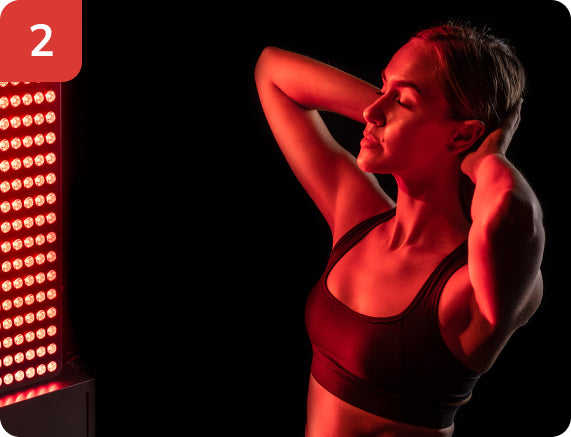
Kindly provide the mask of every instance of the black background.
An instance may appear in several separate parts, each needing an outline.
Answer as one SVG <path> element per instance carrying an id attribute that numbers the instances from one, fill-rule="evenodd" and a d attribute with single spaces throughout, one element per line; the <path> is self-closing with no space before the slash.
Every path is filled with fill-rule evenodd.
<path id="1" fill-rule="evenodd" d="M 511 40 L 528 72 L 528 91 L 522 111 L 522 122 L 507 154 L 533 186 L 544 208 L 547 240 L 543 264 L 545 294 L 541 308 L 530 323 L 516 333 L 492 369 L 477 383 L 472 401 L 457 414 L 455 436 L 556 436 L 569 424 L 569 363 L 567 219 L 568 212 L 569 86 L 570 17 L 566 9 L 556 1 L 483 2 L 368 4 L 352 2 L 325 4 L 266 3 L 258 6 L 228 5 L 177 11 L 172 4 L 158 10 L 136 10 L 106 20 L 108 13 L 84 2 L 84 63 L 79 76 L 64 85 L 64 168 L 68 179 L 67 292 L 70 345 L 97 379 L 98 429 L 100 437 L 137 429 L 166 433 L 182 429 L 208 429 L 195 432 L 218 436 L 231 432 L 247 435 L 302 436 L 305 422 L 305 402 L 311 354 L 303 319 L 306 296 L 324 269 L 331 243 L 326 223 L 289 170 L 272 137 L 258 102 L 253 76 L 254 65 L 263 47 L 273 45 L 317 58 L 374 83 L 394 53 L 414 32 L 454 17 L 490 27 L 494 34 Z M 327 113 L 330 130 L 341 144 L 356 154 L 362 126 Z M 391 177 L 382 177 L 383 185 L 394 191 Z"/>

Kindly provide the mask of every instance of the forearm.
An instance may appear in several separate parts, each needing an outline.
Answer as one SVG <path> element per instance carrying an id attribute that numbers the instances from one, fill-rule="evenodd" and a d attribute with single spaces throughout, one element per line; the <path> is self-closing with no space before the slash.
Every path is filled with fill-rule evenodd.
<path id="1" fill-rule="evenodd" d="M 349 74 L 328 65 L 304 56 L 273 47 L 267 47 L 261 54 L 256 67 L 255 75 L 257 83 L 268 82 L 272 84 L 293 101 L 304 108 L 334 112 L 364 123 L 363 110 L 379 97 L 376 93 L 378 89 L 370 84 Z"/>
<path id="2" fill-rule="evenodd" d="M 472 175 L 476 186 L 471 211 L 473 221 L 469 237 L 470 276 L 476 293 L 476 298 L 482 311 L 491 323 L 496 324 L 510 319 L 513 310 L 526 301 L 538 274 L 544 248 L 544 233 L 541 207 L 535 194 L 520 172 L 501 154 L 490 154 L 481 159 Z"/>

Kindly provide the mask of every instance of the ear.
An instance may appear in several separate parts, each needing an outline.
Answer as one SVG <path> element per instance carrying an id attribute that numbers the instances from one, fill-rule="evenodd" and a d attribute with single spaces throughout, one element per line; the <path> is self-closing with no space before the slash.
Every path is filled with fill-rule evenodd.
<path id="1" fill-rule="evenodd" d="M 471 147 L 485 132 L 485 126 L 483 122 L 479 120 L 465 120 L 459 122 L 457 127 L 453 132 L 452 138 L 448 146 L 449 151 L 456 154 L 463 152 Z"/>

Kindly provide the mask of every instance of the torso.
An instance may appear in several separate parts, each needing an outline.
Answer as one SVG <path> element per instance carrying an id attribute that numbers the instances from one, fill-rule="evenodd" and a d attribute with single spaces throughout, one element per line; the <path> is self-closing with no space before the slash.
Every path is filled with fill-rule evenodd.
<path id="1" fill-rule="evenodd" d="M 401 313 L 412 301 L 428 277 L 440 262 L 462 242 L 451 240 L 436 250 L 421 249 L 417 248 L 390 252 L 386 249 L 389 236 L 390 221 L 376 227 L 346 253 L 332 268 L 327 279 L 327 286 L 331 294 L 345 305 L 359 313 L 375 317 L 386 317 Z M 323 388 L 312 376 L 309 383 L 307 410 L 308 416 L 306 437 L 320 437 L 325 435 L 333 437 L 451 437 L 453 432 L 453 426 L 438 430 L 408 425 L 383 418 L 362 410 L 341 400 Z M 472 360 L 469 355 L 460 353 L 461 348 L 457 340 L 461 333 L 470 329 L 470 323 L 475 324 L 474 329 L 481 329 L 480 323 L 470 314 L 472 293 L 466 265 L 454 273 L 445 286 L 440 299 L 439 316 L 441 334 L 453 354 L 467 367 L 480 373 L 490 367 L 502 347 L 480 348 L 479 355 Z M 487 356 L 482 360 L 482 349 Z"/>
<path id="2" fill-rule="evenodd" d="M 422 248 L 407 248 L 390 252 L 386 250 L 388 239 L 386 222 L 373 229 L 335 264 L 327 278 L 328 289 L 337 299 L 356 312 L 375 317 L 386 317 L 401 313 L 412 301 L 428 277 L 441 261 L 463 241 L 458 240 L 433 250 Z"/>
<path id="3" fill-rule="evenodd" d="M 454 425 L 444 429 L 429 429 L 401 423 L 380 417 L 358 408 L 339 399 L 320 386 L 314 378 L 310 375 L 307 404 L 307 414 L 308 418 L 304 437 L 438 437 L 449 437 L 453 435 Z"/>
<path id="4" fill-rule="evenodd" d="M 375 227 L 345 253 L 332 268 L 327 277 L 327 288 L 335 298 L 356 312 L 373 317 L 387 317 L 397 315 L 407 308 L 419 292 L 424 283 L 440 262 L 466 239 L 467 235 L 456 238 L 443 239 L 438 248 L 408 247 L 392 251 L 387 249 L 393 223 L 389 220 Z M 489 338 L 483 338 L 477 354 L 470 355 L 462 352 L 466 345 L 459 345 L 458 338 L 462 335 L 467 336 L 472 329 L 481 335 L 485 329 L 484 323 L 473 310 L 474 297 L 467 264 L 453 273 L 443 288 L 438 309 L 439 313 L 440 331 L 445 342 L 452 352 L 464 366 L 481 374 L 489 369 L 497 355 L 500 342 L 492 342 L 488 345 L 482 344 Z M 505 333 L 508 337 L 514 330 Z"/>

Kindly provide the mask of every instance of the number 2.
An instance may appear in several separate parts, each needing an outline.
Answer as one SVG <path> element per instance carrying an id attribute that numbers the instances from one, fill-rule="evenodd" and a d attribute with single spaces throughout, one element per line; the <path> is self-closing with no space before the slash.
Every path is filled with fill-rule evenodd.
<path id="1" fill-rule="evenodd" d="M 29 29 L 33 32 L 39 29 L 45 32 L 44 38 L 40 42 L 31 52 L 31 56 L 53 56 L 53 51 L 43 51 L 42 49 L 49 41 L 52 35 L 52 31 L 49 25 L 43 24 L 36 24 Z"/>

